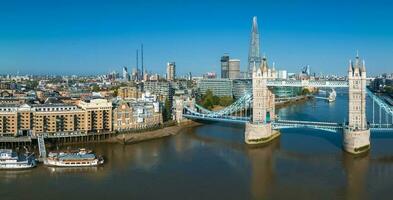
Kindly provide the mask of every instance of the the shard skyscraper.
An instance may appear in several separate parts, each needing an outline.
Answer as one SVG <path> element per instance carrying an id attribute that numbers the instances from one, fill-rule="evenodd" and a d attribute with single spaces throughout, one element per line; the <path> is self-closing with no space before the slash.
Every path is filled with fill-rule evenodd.
<path id="1" fill-rule="evenodd" d="M 251 78 L 253 69 L 254 66 L 259 67 L 261 63 L 260 48 L 260 39 L 258 29 L 257 18 L 255 15 L 253 18 L 252 30 L 251 34 L 251 38 L 249 50 L 248 63 L 249 64 L 248 69 L 249 78 Z"/>

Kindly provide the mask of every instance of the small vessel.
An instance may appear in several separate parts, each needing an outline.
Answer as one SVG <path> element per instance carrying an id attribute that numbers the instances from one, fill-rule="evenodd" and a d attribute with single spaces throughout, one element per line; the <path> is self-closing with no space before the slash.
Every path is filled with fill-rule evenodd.
<path id="1" fill-rule="evenodd" d="M 332 92 L 330 92 L 328 98 L 328 102 L 332 102 L 336 100 L 336 96 L 337 96 L 336 92 L 333 88 Z"/>
<path id="2" fill-rule="evenodd" d="M 66 167 L 81 167 L 96 166 L 100 165 L 104 163 L 104 159 L 100 156 L 96 156 L 94 153 L 83 148 L 82 148 L 78 150 L 80 151 L 74 152 L 51 152 L 49 153 L 47 158 L 44 160 L 44 164 L 49 166 Z"/>
<path id="3" fill-rule="evenodd" d="M 11 149 L 0 149 L 0 169 L 27 169 L 35 167 L 36 165 L 35 159 L 33 154 L 27 155 L 23 155 L 25 156 L 20 155 L 16 152 Z"/>

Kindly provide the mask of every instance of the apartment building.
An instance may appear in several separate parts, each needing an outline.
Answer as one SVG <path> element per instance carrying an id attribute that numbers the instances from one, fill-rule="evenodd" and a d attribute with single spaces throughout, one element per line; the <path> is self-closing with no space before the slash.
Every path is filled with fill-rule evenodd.
<path id="1" fill-rule="evenodd" d="M 54 104 L 28 104 L 0 105 L 0 136 L 34 136 L 41 133 L 50 134 L 65 132 L 75 132 L 82 133 L 95 132 L 112 131 L 112 104 L 104 99 L 93 99 L 95 100 L 81 101 L 78 105 L 64 104 L 60 103 Z"/>
<path id="2" fill-rule="evenodd" d="M 162 124 L 163 120 L 162 119 L 162 114 L 158 102 L 138 101 L 125 101 L 121 100 L 115 104 L 115 108 L 113 110 L 113 129 L 119 131 L 129 130 L 136 129 L 141 129 L 157 125 Z"/>

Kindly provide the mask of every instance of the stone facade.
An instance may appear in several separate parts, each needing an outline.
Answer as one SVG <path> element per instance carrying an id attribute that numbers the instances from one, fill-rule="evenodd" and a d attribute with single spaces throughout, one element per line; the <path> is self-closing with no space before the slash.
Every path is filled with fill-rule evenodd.
<path id="1" fill-rule="evenodd" d="M 279 132 L 273 131 L 271 123 L 275 118 L 275 98 L 273 93 L 268 89 L 267 84 L 268 79 L 275 79 L 276 77 L 275 69 L 269 69 L 266 58 L 263 59 L 261 64 L 259 68 L 254 65 L 252 76 L 253 108 L 253 113 L 251 122 L 246 124 L 245 133 L 245 142 L 248 144 L 253 144 L 264 143 L 269 141 L 273 139 L 279 135 Z"/>
<path id="2" fill-rule="evenodd" d="M 361 153 L 370 149 L 370 130 L 367 123 L 366 114 L 366 69 L 364 61 L 361 63 L 358 54 L 354 62 L 350 61 L 349 66 L 348 72 L 349 90 L 348 96 L 349 96 L 348 124 L 345 128 L 343 138 L 343 146 L 345 151 L 356 154 Z"/>
<path id="3" fill-rule="evenodd" d="M 183 112 L 184 106 L 187 106 L 191 110 L 195 110 L 195 98 L 186 97 L 182 96 L 177 96 L 173 101 L 173 120 L 174 120 L 178 123 L 180 123 L 187 120 L 188 119 L 183 118 Z"/>

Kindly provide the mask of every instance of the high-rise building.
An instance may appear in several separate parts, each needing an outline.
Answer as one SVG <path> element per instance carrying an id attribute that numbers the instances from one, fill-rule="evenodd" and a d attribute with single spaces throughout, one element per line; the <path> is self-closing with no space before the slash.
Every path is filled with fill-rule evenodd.
<path id="1" fill-rule="evenodd" d="M 229 67 L 228 74 L 229 74 L 228 78 L 231 79 L 236 79 L 240 77 L 240 60 L 238 59 L 230 59 L 229 62 Z"/>
<path id="2" fill-rule="evenodd" d="M 137 81 L 139 76 L 138 75 L 139 72 L 138 68 L 133 68 L 131 76 L 131 78 L 133 81 Z"/>
<path id="3" fill-rule="evenodd" d="M 123 80 L 125 81 L 129 81 L 130 80 L 130 76 L 129 76 L 127 67 L 124 66 L 123 69 Z"/>
<path id="4" fill-rule="evenodd" d="M 221 57 L 221 78 L 229 78 L 229 56 L 227 55 L 225 55 Z"/>
<path id="5" fill-rule="evenodd" d="M 288 78 L 288 74 L 286 70 L 279 70 L 277 76 L 278 79 L 287 79 Z"/>
<path id="6" fill-rule="evenodd" d="M 258 30 L 257 17 L 255 16 L 254 15 L 253 20 L 251 35 L 251 38 L 249 50 L 248 63 L 248 73 L 250 78 L 252 77 L 252 73 L 254 66 L 257 67 L 259 67 L 261 63 L 260 48 L 260 39 Z"/>
<path id="7" fill-rule="evenodd" d="M 167 65 L 167 71 L 166 76 L 167 74 L 167 80 L 170 81 L 174 81 L 175 79 L 176 73 L 176 69 L 175 69 L 176 67 L 175 62 L 168 62 Z"/>

